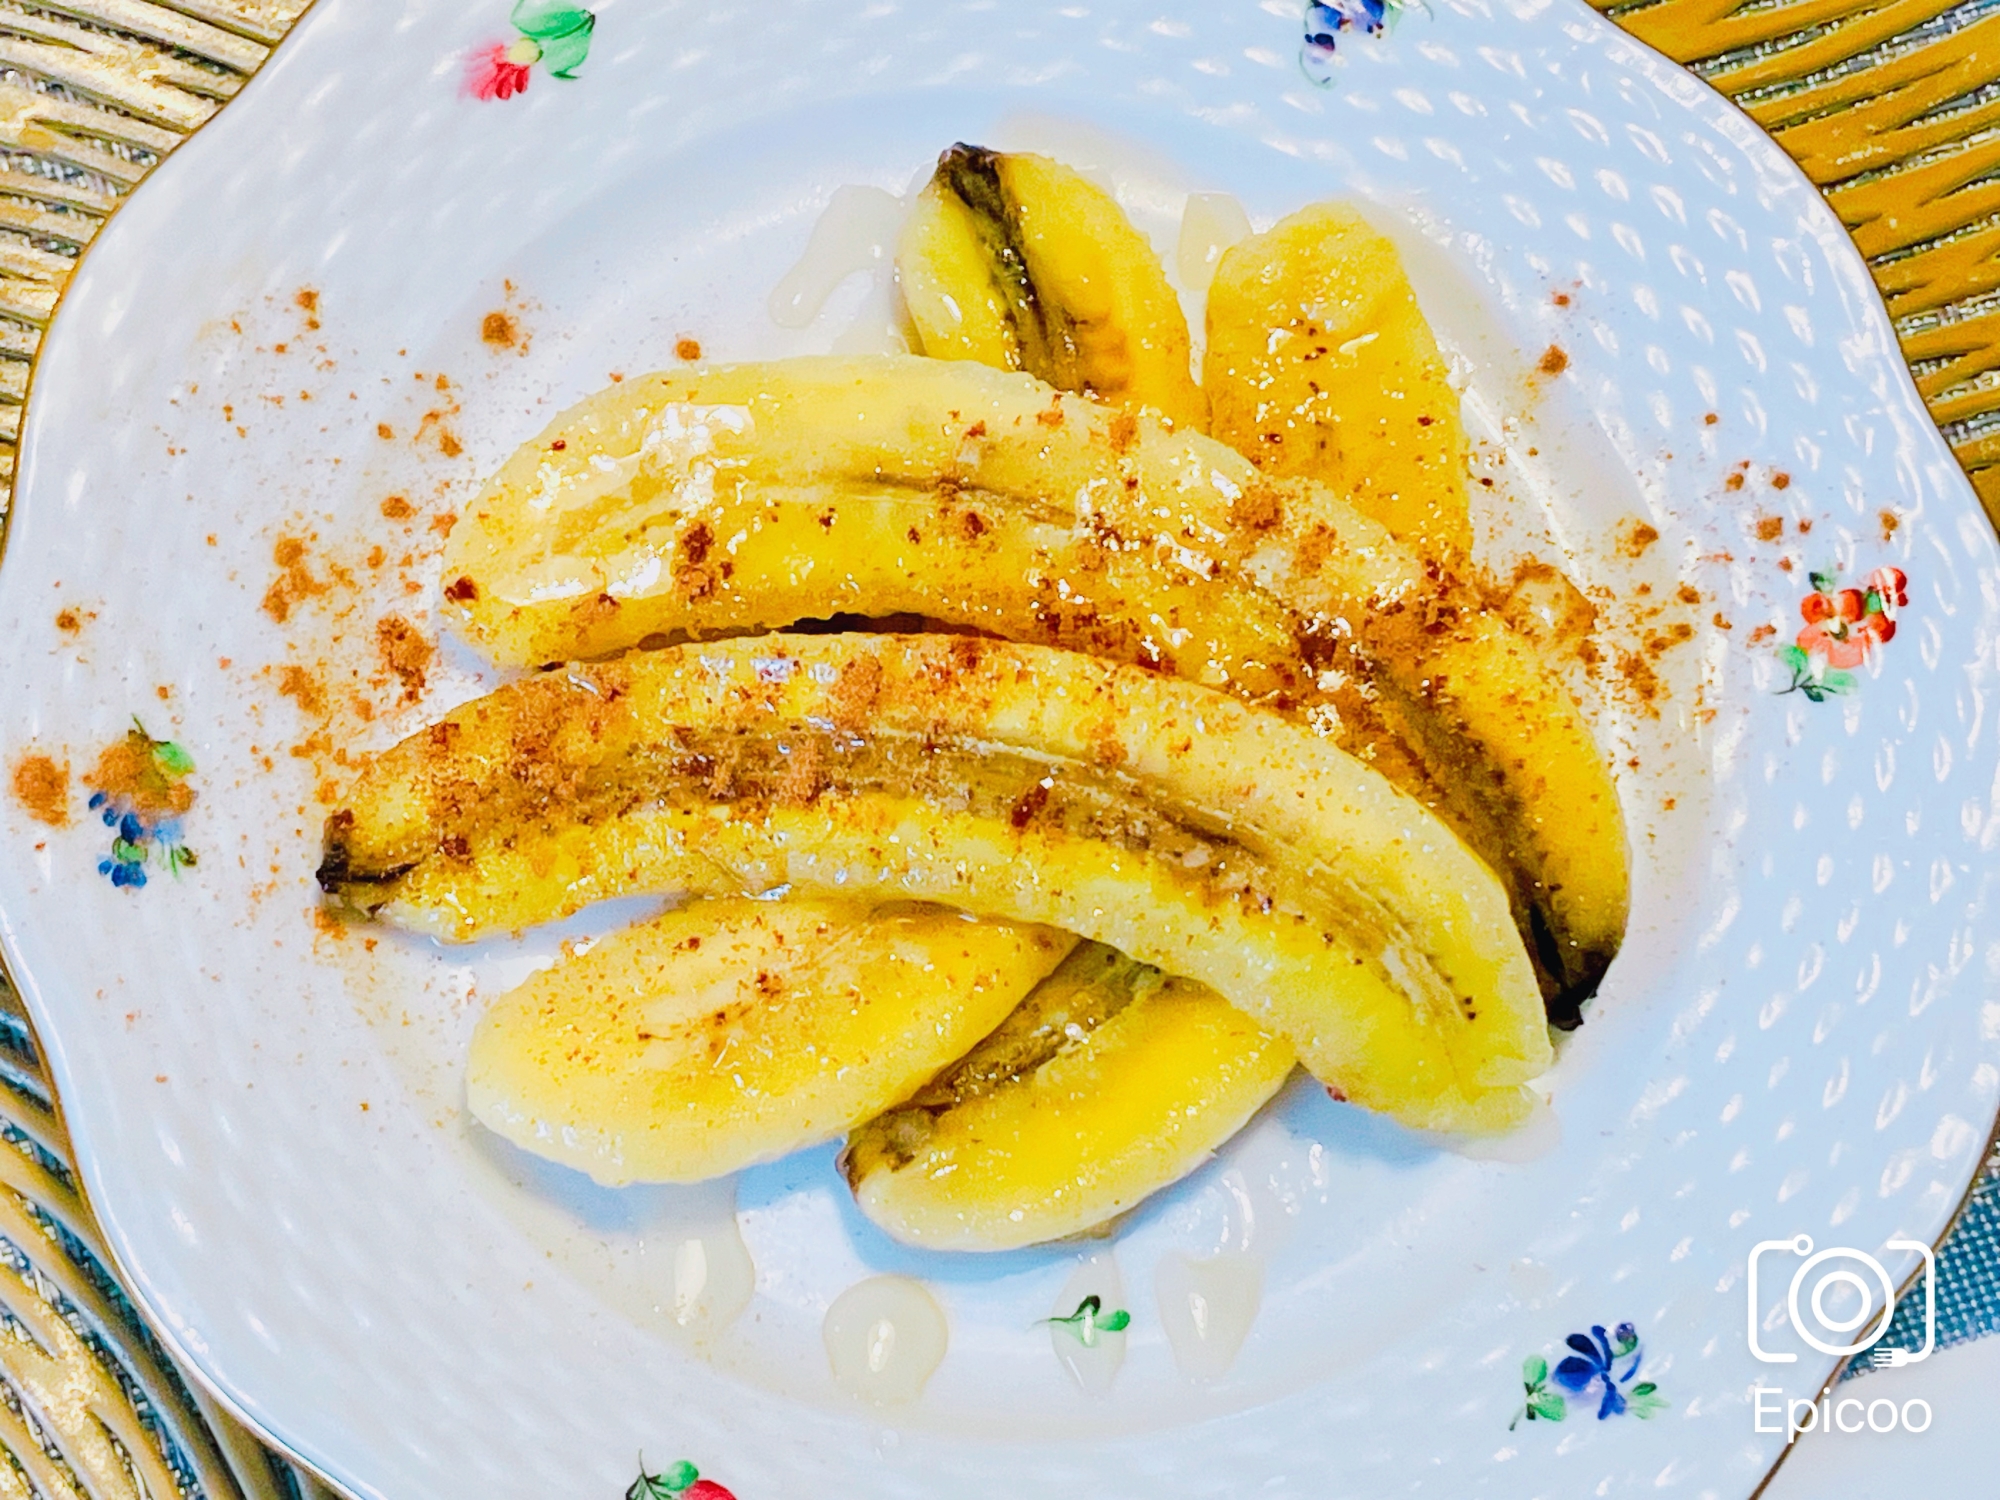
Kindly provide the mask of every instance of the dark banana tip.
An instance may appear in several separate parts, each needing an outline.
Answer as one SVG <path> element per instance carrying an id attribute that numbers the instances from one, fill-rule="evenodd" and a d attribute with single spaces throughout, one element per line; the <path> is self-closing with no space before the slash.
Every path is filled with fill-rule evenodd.
<path id="1" fill-rule="evenodd" d="M 1545 1007 L 1549 1024 L 1559 1030 L 1567 1032 L 1579 1029 L 1584 1021 L 1583 1006 L 1596 995 L 1615 955 L 1611 953 L 1591 953 L 1577 961 L 1582 976 L 1545 999 Z"/>
<path id="2" fill-rule="evenodd" d="M 959 141 L 948 148 L 939 157 L 939 169 L 946 171 L 971 171 L 990 178 L 997 178 L 998 153 L 986 148 Z"/>
<path id="3" fill-rule="evenodd" d="M 327 818 L 323 832 L 323 858 L 316 872 L 316 879 L 323 893 L 334 895 L 352 880 L 352 872 L 348 837 L 354 822 L 354 813 L 348 809 L 338 809 Z"/>
<path id="4" fill-rule="evenodd" d="M 341 809 L 329 816 L 324 827 L 322 860 L 314 875 L 323 894 L 339 898 L 349 897 L 356 886 L 382 885 L 391 883 L 415 867 L 415 861 L 378 869 L 358 869 L 353 865 L 350 840 L 355 817 L 351 810 Z"/>
<path id="5" fill-rule="evenodd" d="M 937 175 L 945 186 L 969 209 L 996 229 L 1004 229 L 1012 215 L 1000 177 L 998 154 L 985 148 L 959 143 L 949 148 L 939 159 Z"/>
<path id="6" fill-rule="evenodd" d="M 1530 949 L 1543 993 L 1547 1020 L 1552 1027 L 1568 1033 L 1582 1027 L 1584 1005 L 1596 995 L 1617 950 L 1581 952 L 1567 948 L 1556 933 L 1551 917 L 1541 903 L 1530 903 L 1527 913 Z"/>

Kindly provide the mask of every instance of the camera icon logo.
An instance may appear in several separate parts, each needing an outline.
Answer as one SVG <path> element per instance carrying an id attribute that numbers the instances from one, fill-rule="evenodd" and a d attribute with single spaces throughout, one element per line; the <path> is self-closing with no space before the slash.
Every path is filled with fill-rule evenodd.
<path id="1" fill-rule="evenodd" d="M 1804 1260 L 1794 1270 L 1786 1301 L 1787 1320 L 1798 1337 L 1817 1351 L 1839 1357 L 1861 1355 L 1884 1338 L 1899 1301 L 1886 1269 L 1875 1257 L 1857 1249 L 1835 1246 L 1814 1252 L 1812 1237 L 1801 1233 L 1794 1238 L 1760 1241 L 1750 1253 L 1747 1276 L 1747 1334 L 1749 1351 L 1760 1361 L 1774 1364 L 1797 1362 L 1796 1352 L 1769 1352 L 1760 1345 L 1759 1261 L 1769 1252 L 1788 1251 Z M 1926 1359 L 1935 1348 L 1934 1256 L 1928 1244 L 1895 1238 L 1885 1248 L 1915 1250 L 1922 1257 L 1925 1305 L 1922 1345 L 1916 1349 L 1875 1349 L 1869 1360 L 1878 1368 L 1902 1367 Z M 1837 1309 L 1828 1305 L 1828 1298 L 1837 1296 L 1846 1305 Z M 1858 1333 L 1853 1343 L 1841 1341 Z"/>

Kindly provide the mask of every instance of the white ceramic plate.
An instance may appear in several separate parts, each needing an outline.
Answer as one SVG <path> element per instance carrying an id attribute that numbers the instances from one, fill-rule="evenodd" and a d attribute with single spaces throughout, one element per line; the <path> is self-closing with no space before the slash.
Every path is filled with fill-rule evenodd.
<path id="1" fill-rule="evenodd" d="M 1762 1366 L 1746 1350 L 1744 1272 L 1757 1242 L 1801 1233 L 1875 1253 L 1899 1277 L 1942 1228 L 1980 1156 L 2000 1079 L 1986 906 L 1996 832 L 1990 692 L 2000 595 L 1992 535 L 1911 386 L 1862 263 L 1809 186 L 1741 116 L 1577 5 L 1450 0 L 1374 39 L 1346 32 L 1327 87 L 1300 68 L 1301 16 L 1291 3 L 606 5 L 574 81 L 535 64 L 524 96 L 469 98 L 466 57 L 513 37 L 505 5 L 320 3 L 241 99 L 160 170 L 90 251 L 37 370 L 0 603 L 12 664 L 0 750 L 9 772 L 0 936 L 49 1049 L 92 1198 L 133 1287 L 175 1350 L 254 1424 L 361 1495 L 611 1497 L 685 1459 L 738 1495 L 1112 1496 L 1749 1494 L 1784 1442 L 1753 1430 L 1752 1383 L 1810 1393 L 1833 1366 L 1782 1328 L 1783 1277 L 1766 1264 L 1765 1339 L 1800 1362 Z M 1047 148 L 1105 176 L 1168 253 L 1189 190 L 1234 193 L 1260 224 L 1321 196 L 1356 196 L 1399 237 L 1468 385 L 1489 557 L 1551 550 L 1599 594 L 1611 656 L 1684 622 L 1692 637 L 1655 652 L 1661 696 L 1607 695 L 1637 863 L 1633 931 L 1591 1018 L 1550 1077 L 1554 1120 L 1495 1160 L 1450 1153 L 1296 1088 L 1213 1165 L 1100 1244 L 1132 1323 L 1110 1388 L 1079 1391 L 1043 1318 L 1107 1264 L 1076 1248 L 956 1261 L 898 1251 L 857 1219 L 821 1150 L 746 1175 L 728 1195 L 593 1191 L 502 1149 L 461 1117 L 458 1063 L 477 1000 L 550 950 L 547 935 L 464 954 L 314 928 L 319 777 L 336 755 L 389 742 L 478 686 L 478 663 L 448 647 L 411 703 L 377 653 L 381 618 L 429 619 L 441 520 L 519 440 L 612 374 L 668 365 L 686 337 L 720 360 L 880 342 L 881 278 L 849 277 L 804 328 L 780 327 L 768 302 L 840 186 L 906 190 L 952 140 Z M 832 1381 L 820 1321 L 843 1289 L 885 1271 L 922 1279 L 950 1319 L 950 1350 L 916 1403 L 867 1409 Z M 1908 575 L 1899 631 L 1833 695 L 1781 692 L 1811 570 L 1854 586 L 1889 565 Z M 1629 1321 L 1658 1410 L 1600 1415 L 1601 1387 L 1526 1421 L 1523 1362 Z M 114 884 L 113 834 L 84 803 L 136 713 L 150 734 L 154 802 L 193 791 L 175 826 L 143 828 L 146 885 Z M 1163 1331 L 1202 1291 L 1218 1328 L 1255 1287 L 1260 1304 L 1240 1351 L 1184 1374 Z M 706 1307 L 755 1291 L 736 1320 L 691 1344 L 672 1318 L 688 1235 L 734 1225 L 710 1240 Z M 68 770 L 65 828 L 30 816 L 36 755 Z"/>

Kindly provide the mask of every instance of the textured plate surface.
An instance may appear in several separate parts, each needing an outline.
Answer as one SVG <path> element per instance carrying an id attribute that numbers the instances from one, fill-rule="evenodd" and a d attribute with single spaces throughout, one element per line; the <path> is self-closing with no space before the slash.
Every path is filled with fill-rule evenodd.
<path id="1" fill-rule="evenodd" d="M 1750 1493 L 1784 1439 L 1752 1430 L 1751 1385 L 1814 1391 L 1833 1359 L 1759 1366 L 1744 1345 L 1744 1273 L 1756 1243 L 1802 1232 L 1913 1267 L 1891 1238 L 1935 1239 L 1977 1163 L 2000 1085 L 1986 914 L 1996 756 L 1985 712 L 2000 604 L 1991 533 L 1910 385 L 1860 260 L 1806 182 L 1741 116 L 1577 6 L 1442 5 L 1377 41 L 1346 35 L 1331 88 L 1303 76 L 1293 6 L 833 6 L 816 12 L 606 4 L 581 75 L 499 101 L 465 96 L 465 56 L 508 37 L 504 14 L 322 3 L 239 101 L 167 165 L 90 251 L 39 365 L 0 600 L 0 632 L 21 645 L 0 763 L 68 767 L 67 827 L 1 803 L 0 937 L 45 1038 L 106 1238 L 175 1347 L 258 1425 L 364 1495 L 622 1493 L 641 1450 L 656 1469 L 684 1455 L 745 1499 L 840 1489 L 887 1495 L 1290 1495 Z M 899 1253 L 854 1219 L 821 1152 L 745 1175 L 734 1204 L 758 1277 L 749 1309 L 700 1351 L 661 1332 L 659 1252 L 713 1200 L 584 1191 L 499 1149 L 460 1119 L 456 1064 L 477 998 L 548 950 L 532 941 L 463 954 L 320 932 L 311 920 L 320 774 L 350 747 L 387 743 L 481 681 L 476 662 L 447 651 L 412 702 L 377 649 L 386 616 L 424 624 L 442 519 L 519 440 L 613 373 L 663 366 L 690 336 L 714 358 L 761 357 L 874 339 L 879 278 L 849 277 L 805 328 L 779 327 L 766 304 L 841 184 L 905 191 L 945 142 L 1048 147 L 1105 175 L 1167 251 L 1187 191 L 1233 192 L 1261 224 L 1315 197 L 1358 196 L 1407 244 L 1425 301 L 1460 362 L 1495 499 L 1483 514 L 1493 555 L 1558 545 L 1615 630 L 1692 633 L 1613 681 L 1603 727 L 1620 749 L 1636 854 L 1635 926 L 1594 1016 L 1551 1076 L 1555 1119 L 1499 1161 L 1408 1138 L 1296 1089 L 1211 1168 L 1121 1229 L 1114 1246 L 1134 1324 L 1111 1391 L 1081 1399 L 1037 1326 L 1087 1253 L 1070 1248 L 968 1263 Z M 844 1287 L 882 1270 L 924 1278 L 951 1320 L 952 1347 L 919 1403 L 865 1411 L 831 1384 L 818 1325 Z M 1888 565 L 1910 580 L 1897 634 L 1825 702 L 1781 689 L 1812 570 L 1854 585 Z M 1631 1321 L 1664 1412 L 1519 1422 L 1522 1360 L 1562 1355 L 1565 1334 Z M 1187 1379 L 1167 1348 L 1157 1294 L 1188 1256 L 1259 1280 L 1263 1307 L 1226 1375 Z M 141 887 L 111 884 L 120 856 L 86 798 L 136 714 L 159 740 L 159 796 L 193 790 Z M 332 739 L 314 697 L 370 700 L 370 725 Z M 175 876 L 156 860 L 169 845 L 199 854 Z"/>

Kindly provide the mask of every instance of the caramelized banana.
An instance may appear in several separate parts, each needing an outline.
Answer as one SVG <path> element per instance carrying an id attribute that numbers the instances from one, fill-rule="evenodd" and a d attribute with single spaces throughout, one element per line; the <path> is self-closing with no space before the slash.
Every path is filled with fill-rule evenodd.
<path id="1" fill-rule="evenodd" d="M 991 1036 L 907 1100 L 852 1132 L 840 1162 L 863 1212 L 897 1240 L 929 1249 L 1006 1250 L 1074 1234 L 1102 1224 L 1199 1167 L 1281 1087 L 1295 1063 L 1291 1047 L 1199 984 L 1168 976 L 1097 943 L 1078 946 Z"/>
<path id="2" fill-rule="evenodd" d="M 835 1137 L 906 1096 L 996 1028 L 1075 945 L 1075 938 L 1048 929 L 972 919 L 945 907 L 799 900 L 776 902 L 727 900 L 697 903 L 615 932 L 580 954 L 565 958 L 493 1003 L 477 1024 L 468 1061 L 467 1096 L 473 1115 L 523 1149 L 584 1171 L 601 1183 L 701 1181 Z"/>
<path id="3" fill-rule="evenodd" d="M 1061 389 L 1119 404 L 1150 407 L 1177 424 L 1202 427 L 1206 420 L 1206 401 L 1191 375 L 1191 343 L 1184 315 L 1157 256 L 1110 196 L 1065 165 L 1032 154 L 1002 154 L 962 144 L 947 150 L 907 224 L 896 262 L 906 301 L 928 356 L 1028 372 Z"/>
<path id="4" fill-rule="evenodd" d="M 469 705 L 378 759 L 330 821 L 321 884 L 353 905 L 452 938 L 559 917 L 599 897 L 660 890 L 898 895 L 1079 933 L 1209 987 L 1290 1042 L 1314 1073 L 1358 1101 L 1430 1129 L 1496 1130 L 1517 1121 L 1549 1051 L 1533 977 L 1495 878 L 1443 825 L 1361 763 L 1287 722 L 1201 688 L 1055 650 L 935 637 L 832 636 L 708 643 L 521 682 Z"/>
<path id="5" fill-rule="evenodd" d="M 659 635 L 727 633 L 903 601 L 918 613 L 1006 636 L 1105 647 L 1315 718 L 1448 816 L 1506 878 L 1521 929 L 1532 936 L 1555 1018 L 1572 1025 L 1621 940 L 1628 901 L 1625 837 L 1609 770 L 1565 684 L 1450 568 L 1423 559 L 1320 485 L 1270 478 L 1220 443 L 967 363 L 883 358 L 802 361 L 633 379 L 574 408 L 504 465 L 451 537 L 446 593 L 472 639 L 507 662 L 549 661 L 568 643 L 607 653 Z M 889 537 L 890 515 L 906 522 L 904 546 Z"/>
<path id="6" fill-rule="evenodd" d="M 1426 555 L 1464 558 L 1471 548 L 1460 399 L 1393 244 L 1344 203 L 1309 207 L 1224 252 L 1210 290 L 1204 372 L 1214 436 L 1247 456 L 1268 474 L 1321 480 L 1347 502 Z"/>

